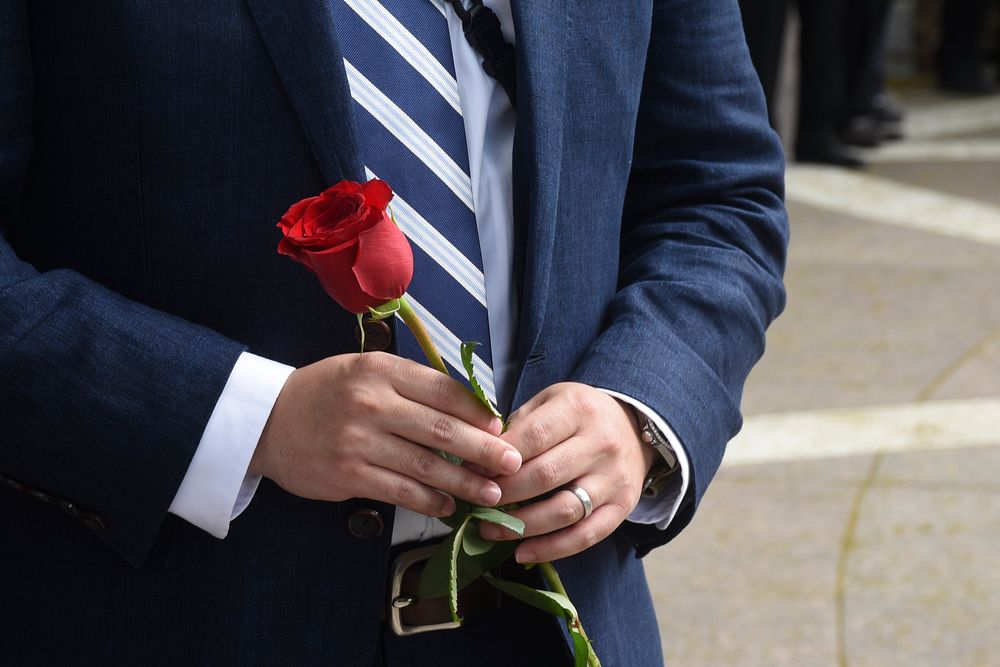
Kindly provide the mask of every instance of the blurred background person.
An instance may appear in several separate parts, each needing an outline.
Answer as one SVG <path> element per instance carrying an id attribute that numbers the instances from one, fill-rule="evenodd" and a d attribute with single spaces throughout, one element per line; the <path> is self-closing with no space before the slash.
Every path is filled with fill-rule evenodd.
<path id="1" fill-rule="evenodd" d="M 885 38 L 890 0 L 810 0 L 798 3 L 799 32 L 799 91 L 794 153 L 797 161 L 857 168 L 864 165 L 850 150 L 849 145 L 868 147 L 876 146 L 886 139 L 899 138 L 902 112 L 885 94 Z M 751 55 L 767 99 L 772 126 L 778 127 L 776 98 L 790 0 L 741 0 L 744 28 Z"/>
<path id="2" fill-rule="evenodd" d="M 947 91 L 975 95 L 987 95 L 997 92 L 995 80 L 989 73 L 985 56 L 987 50 L 984 46 L 984 40 L 989 29 L 989 16 L 991 0 L 945 0 L 941 5 L 940 22 L 941 29 L 937 55 L 937 81 L 940 88 Z"/>
<path id="3" fill-rule="evenodd" d="M 891 100 L 885 91 L 886 69 L 886 38 L 891 0 L 849 0 L 845 35 L 845 52 L 846 66 L 844 110 L 838 134 L 845 144 L 864 147 L 876 147 L 884 141 L 902 138 L 903 110 Z"/>

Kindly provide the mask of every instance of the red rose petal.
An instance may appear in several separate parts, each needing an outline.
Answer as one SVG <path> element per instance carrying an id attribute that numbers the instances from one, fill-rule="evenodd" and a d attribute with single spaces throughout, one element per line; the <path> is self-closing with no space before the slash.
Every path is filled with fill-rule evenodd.
<path id="1" fill-rule="evenodd" d="M 331 249 L 320 252 L 303 251 L 303 262 L 313 270 L 326 292 L 341 306 L 352 313 L 366 313 L 369 306 L 382 304 L 359 287 L 352 269 L 358 250 L 358 244 L 351 242 L 343 245 L 336 249 Z"/>
<path id="2" fill-rule="evenodd" d="M 300 222 L 304 212 L 318 197 L 310 197 L 301 200 L 292 205 L 279 221 L 278 226 L 287 237 L 293 227 Z"/>
<path id="3" fill-rule="evenodd" d="M 366 200 L 369 205 L 378 209 L 379 211 L 384 212 L 389 202 L 393 197 L 393 193 L 388 184 L 379 179 L 372 179 L 361 186 Z"/>
<path id="4" fill-rule="evenodd" d="M 358 251 L 353 267 L 353 273 L 360 289 L 373 297 L 380 299 L 379 303 L 402 296 L 412 280 L 413 268 L 413 256 L 409 242 L 400 230 L 387 216 L 383 215 L 381 221 L 358 235 Z"/>

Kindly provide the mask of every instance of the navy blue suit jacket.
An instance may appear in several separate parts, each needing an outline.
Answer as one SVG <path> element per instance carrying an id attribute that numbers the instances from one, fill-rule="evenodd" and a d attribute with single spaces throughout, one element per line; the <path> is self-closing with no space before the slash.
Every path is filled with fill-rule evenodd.
<path id="1" fill-rule="evenodd" d="M 208 660 L 365 665 L 379 626 L 393 509 L 366 499 L 326 504 L 295 498 L 266 482 L 223 541 L 166 513 L 236 358 L 244 350 L 297 366 L 356 349 L 352 319 L 331 302 L 310 274 L 277 254 L 275 222 L 289 204 L 343 178 L 362 179 L 346 81 L 326 0 L 70 1 L 0 0 L 0 220 L 7 240 L 0 243 L 0 644 L 5 659 L 72 656 L 75 662 Z M 519 66 L 514 192 L 521 303 L 514 408 L 551 383 L 572 379 L 635 396 L 666 418 L 685 445 L 692 464 L 692 493 L 669 531 L 630 527 L 559 566 L 607 665 L 640 665 L 658 659 L 658 634 L 638 555 L 666 541 L 686 524 L 740 424 L 738 405 L 745 376 L 764 348 L 764 329 L 783 307 L 782 273 L 787 230 L 782 201 L 782 160 L 745 47 L 735 0 L 513 0 Z M 349 536 L 346 519 L 360 507 L 376 507 L 388 522 L 380 538 L 365 541 Z"/>

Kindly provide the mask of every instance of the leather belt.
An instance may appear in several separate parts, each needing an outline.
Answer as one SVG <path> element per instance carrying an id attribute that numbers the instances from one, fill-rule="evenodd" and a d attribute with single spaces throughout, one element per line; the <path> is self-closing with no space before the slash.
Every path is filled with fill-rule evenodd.
<path id="1" fill-rule="evenodd" d="M 399 637 L 434 631 L 461 628 L 461 622 L 452 622 L 447 597 L 419 599 L 417 593 L 420 576 L 426 562 L 437 549 L 437 544 L 408 550 L 399 554 L 392 564 L 387 616 L 391 630 Z M 462 590 L 459 595 L 459 616 L 464 618 L 470 614 L 499 607 L 500 592 L 480 578 Z"/>

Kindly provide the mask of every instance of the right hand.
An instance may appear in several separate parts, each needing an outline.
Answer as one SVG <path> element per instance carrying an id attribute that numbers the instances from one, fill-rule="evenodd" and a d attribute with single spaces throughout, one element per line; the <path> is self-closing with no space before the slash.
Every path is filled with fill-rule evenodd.
<path id="1" fill-rule="evenodd" d="M 290 493 L 309 499 L 340 501 L 359 496 L 391 503 L 430 516 L 448 516 L 456 510 L 453 495 L 478 505 L 492 506 L 500 502 L 501 488 L 488 476 L 517 472 L 522 462 L 517 448 L 499 439 L 502 424 L 460 383 L 438 371 L 386 353 L 368 352 L 334 356 L 293 371 L 279 394 L 250 463 L 249 473 L 268 477 Z M 467 460 L 477 472 L 447 461 L 433 450 L 443 450 Z"/>

